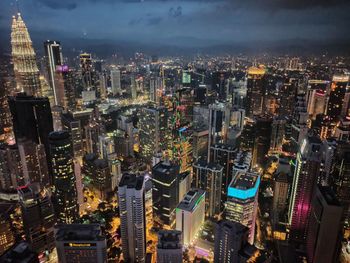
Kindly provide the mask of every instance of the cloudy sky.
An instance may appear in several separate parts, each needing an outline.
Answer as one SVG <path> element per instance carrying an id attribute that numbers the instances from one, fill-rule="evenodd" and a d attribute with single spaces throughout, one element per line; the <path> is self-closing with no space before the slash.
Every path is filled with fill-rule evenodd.
<path id="1" fill-rule="evenodd" d="M 350 39 L 349 25 L 350 1 L 346 0 L 181 0 L 38 0 L 19 0 L 20 10 L 34 40 L 40 37 L 54 39 L 64 36 L 68 38 L 103 39 L 111 41 L 128 42 L 151 44 L 170 44 L 178 46 L 184 46 L 201 45 L 205 46 L 216 45 L 254 43 L 296 40 L 308 40 L 324 42 L 339 42 Z M 14 0 L 0 0 L 0 27 L 1 41 L 8 39 L 8 32 L 11 22 L 11 17 L 16 11 L 16 4 Z"/>

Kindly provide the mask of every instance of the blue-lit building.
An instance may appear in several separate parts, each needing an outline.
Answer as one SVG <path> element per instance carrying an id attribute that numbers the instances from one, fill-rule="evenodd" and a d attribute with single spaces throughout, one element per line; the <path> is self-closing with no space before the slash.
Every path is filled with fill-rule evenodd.
<path id="1" fill-rule="evenodd" d="M 226 219 L 234 222 L 238 222 L 244 225 L 249 228 L 249 236 L 248 240 L 250 244 L 254 243 L 255 222 L 256 218 L 258 202 L 258 191 L 260 183 L 260 176 L 257 174 L 248 172 L 238 171 L 233 177 L 231 182 L 228 187 L 227 193 L 226 210 Z"/>

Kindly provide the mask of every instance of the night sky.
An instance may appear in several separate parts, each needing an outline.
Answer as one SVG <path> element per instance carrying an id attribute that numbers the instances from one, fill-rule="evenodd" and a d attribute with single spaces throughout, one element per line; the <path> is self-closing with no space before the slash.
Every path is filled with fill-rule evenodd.
<path id="1" fill-rule="evenodd" d="M 180 47 L 243 44 L 258 45 L 265 42 L 302 41 L 341 43 L 350 40 L 350 1 L 344 0 L 221 0 L 185 0 L 181 1 L 169 0 L 145 0 L 141 1 L 131 0 L 21 0 L 20 5 L 20 10 L 34 41 L 39 38 L 58 39 L 62 38 L 103 40 L 111 42 L 126 42 L 153 45 L 172 45 Z M 8 34 L 11 22 L 11 17 L 16 11 L 15 0 L 0 0 L 0 25 L 1 41 L 9 41 Z"/>

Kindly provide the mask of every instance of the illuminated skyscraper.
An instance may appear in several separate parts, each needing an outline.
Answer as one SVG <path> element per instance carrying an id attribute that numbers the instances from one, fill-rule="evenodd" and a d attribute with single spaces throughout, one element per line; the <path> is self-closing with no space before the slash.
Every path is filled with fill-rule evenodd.
<path id="1" fill-rule="evenodd" d="M 57 94 L 57 90 L 55 80 L 56 67 L 62 65 L 63 61 L 60 42 L 48 40 L 44 42 L 45 53 L 46 59 L 46 68 L 47 66 L 49 85 L 53 92 L 55 101 L 55 105 L 61 105 L 58 102 Z"/>
<path id="2" fill-rule="evenodd" d="M 129 262 L 145 262 L 146 254 L 146 221 L 145 198 L 145 182 L 143 176 L 137 176 L 133 174 L 123 174 L 122 178 L 119 184 L 118 191 L 118 198 L 120 215 L 121 225 L 121 229 L 122 249 L 125 260 Z"/>
<path id="3" fill-rule="evenodd" d="M 250 69 L 249 67 L 247 74 L 248 74 L 247 83 L 247 91 L 246 112 L 247 116 L 251 117 L 254 115 L 258 115 L 262 113 L 265 90 L 265 80 L 264 76 L 265 74 L 265 70 L 266 69 L 262 68 L 251 67 Z"/>
<path id="4" fill-rule="evenodd" d="M 32 42 L 26 26 L 19 12 L 17 16 L 13 16 L 12 23 L 11 40 L 12 52 L 12 56 L 14 67 L 15 77 L 18 91 L 23 91 L 30 95 L 40 95 L 41 91 L 40 87 L 39 72 L 36 61 L 36 55 L 32 45 Z"/>
<path id="5" fill-rule="evenodd" d="M 334 75 L 332 80 L 331 87 L 329 93 L 328 102 L 326 110 L 326 114 L 329 119 L 332 123 L 334 123 L 342 117 L 345 117 L 343 114 L 347 113 L 347 109 L 343 111 L 343 106 L 346 105 L 348 106 L 348 103 L 345 103 L 344 99 L 348 89 L 347 85 L 349 81 L 349 76 L 338 75 Z"/>
<path id="6" fill-rule="evenodd" d="M 82 77 L 83 82 L 84 90 L 90 90 L 94 85 L 93 80 L 93 76 L 92 59 L 91 54 L 85 53 L 81 54 L 80 55 L 80 65 Z"/>
<path id="7" fill-rule="evenodd" d="M 249 243 L 252 244 L 254 243 L 255 226 L 258 204 L 258 191 L 260 183 L 260 176 L 254 173 L 244 172 L 237 172 L 234 176 L 228 188 L 226 206 L 226 219 L 231 221 L 240 223 L 249 228 Z"/>
<path id="8" fill-rule="evenodd" d="M 51 202 L 51 198 L 50 194 L 48 190 L 40 187 L 39 183 L 34 183 L 36 184 L 32 184 L 18 188 L 19 199 L 20 203 L 23 220 L 24 231 L 26 236 L 26 240 L 30 243 L 32 249 L 38 252 L 44 252 L 45 250 L 49 251 L 54 248 L 54 225 L 56 221 L 53 206 Z"/>
<path id="9" fill-rule="evenodd" d="M 55 211 L 57 215 L 57 221 L 60 223 L 65 223 L 70 224 L 76 221 L 78 217 L 78 206 L 77 199 L 76 180 L 74 172 L 73 153 L 72 144 L 69 133 L 66 131 L 51 132 L 49 137 L 50 147 L 50 153 L 52 164 L 52 171 L 54 190 L 54 197 Z"/>
<path id="10" fill-rule="evenodd" d="M 322 144 L 321 140 L 317 137 L 308 137 L 303 140 L 299 151 L 297 154 L 296 165 L 294 173 L 291 195 L 290 197 L 289 210 L 290 238 L 293 240 L 303 242 L 306 237 L 306 233 L 310 211 L 311 200 L 321 169 L 321 160 L 322 154 L 321 150 Z"/>
<path id="11" fill-rule="evenodd" d="M 119 69 L 117 68 L 113 68 L 110 73 L 111 77 L 111 90 L 113 95 L 120 95 L 122 91 L 121 88 L 121 74 Z"/>

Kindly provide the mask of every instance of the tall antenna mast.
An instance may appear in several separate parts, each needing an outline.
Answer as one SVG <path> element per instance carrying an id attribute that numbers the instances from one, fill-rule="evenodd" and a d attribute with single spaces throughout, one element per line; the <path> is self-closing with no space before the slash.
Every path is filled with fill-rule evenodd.
<path id="1" fill-rule="evenodd" d="M 20 14 L 19 1 L 17 0 L 16 1 L 17 14 Z"/>

